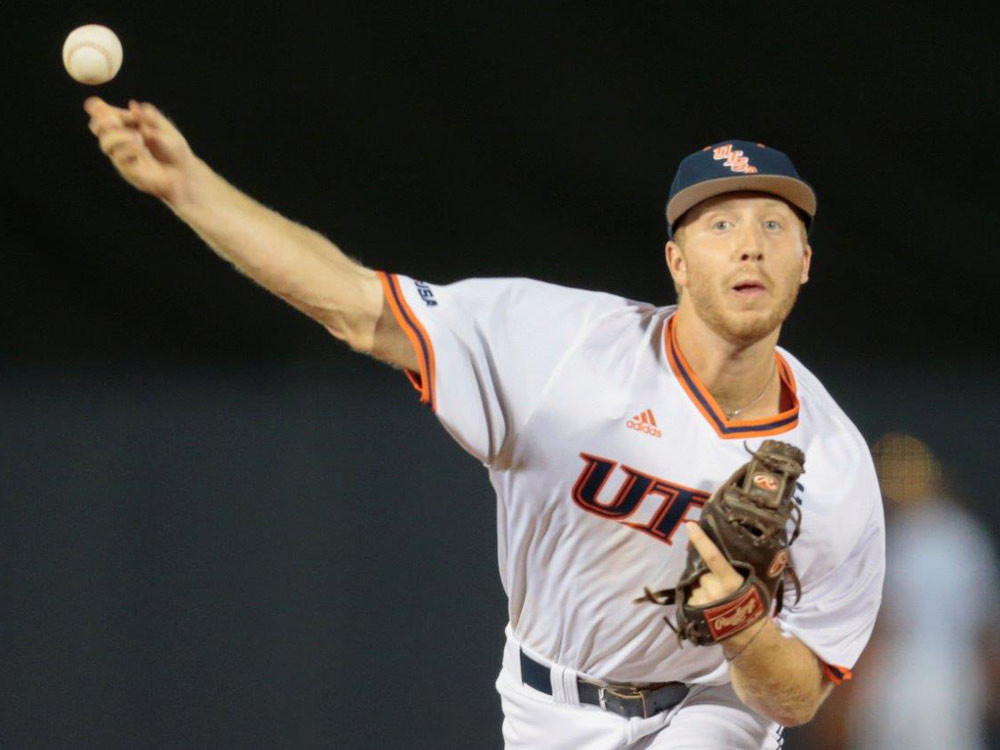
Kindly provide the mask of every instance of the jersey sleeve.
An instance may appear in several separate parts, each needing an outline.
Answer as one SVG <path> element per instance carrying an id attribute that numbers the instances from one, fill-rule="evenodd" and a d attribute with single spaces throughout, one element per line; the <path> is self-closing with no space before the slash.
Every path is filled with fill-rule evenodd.
<path id="1" fill-rule="evenodd" d="M 531 414 L 556 368 L 594 321 L 603 314 L 628 303 L 613 295 L 572 289 L 526 279 L 470 279 L 446 285 L 435 285 L 380 271 L 384 294 L 394 316 L 416 351 L 421 369 L 407 374 L 425 404 L 429 405 L 449 432 L 463 448 L 489 466 L 496 461 Z"/>
<path id="2" fill-rule="evenodd" d="M 808 570 L 803 577 L 802 597 L 798 603 L 789 587 L 785 590 L 785 608 L 776 618 L 782 631 L 799 639 L 823 662 L 824 672 L 836 685 L 852 677 L 851 670 L 868 642 L 881 604 L 885 565 L 885 527 L 880 492 L 866 449 L 857 479 L 834 491 L 842 494 L 841 502 L 827 505 L 835 511 L 829 514 L 825 530 L 813 530 L 813 541 L 801 540 L 823 548 L 819 558 L 826 556 L 836 560 L 831 567 L 810 580 Z M 861 509 L 853 523 L 846 509 L 852 506 Z M 804 518 L 810 511 L 809 492 L 803 506 Z M 794 561 L 798 541 L 791 549 Z"/>

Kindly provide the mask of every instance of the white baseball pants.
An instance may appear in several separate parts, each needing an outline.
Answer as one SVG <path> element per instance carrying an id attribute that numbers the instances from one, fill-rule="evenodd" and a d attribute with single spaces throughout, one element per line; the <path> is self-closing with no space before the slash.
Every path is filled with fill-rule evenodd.
<path id="1" fill-rule="evenodd" d="M 506 750 L 662 750 L 742 750 L 775 749 L 781 746 L 781 727 L 752 711 L 743 704 L 729 685 L 705 687 L 695 686 L 685 700 L 675 708 L 647 719 L 622 717 L 598 707 L 579 703 L 575 689 L 577 675 L 574 671 L 552 664 L 532 653 L 531 657 L 552 669 L 553 695 L 542 693 L 522 683 L 520 673 L 520 647 L 508 629 L 502 669 L 496 683 L 504 712 L 503 733 Z"/>

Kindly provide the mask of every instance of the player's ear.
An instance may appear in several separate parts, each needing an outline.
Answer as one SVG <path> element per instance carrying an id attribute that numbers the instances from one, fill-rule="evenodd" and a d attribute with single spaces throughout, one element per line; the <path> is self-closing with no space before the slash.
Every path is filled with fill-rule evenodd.
<path id="1" fill-rule="evenodd" d="M 683 252 L 679 244 L 672 240 L 667 242 L 665 249 L 665 254 L 666 264 L 676 287 L 682 287 L 687 285 L 687 267 Z"/>
<path id="2" fill-rule="evenodd" d="M 803 252 L 803 263 L 800 281 L 800 284 L 805 284 L 809 279 L 809 273 L 812 255 L 811 245 L 805 244 Z"/>

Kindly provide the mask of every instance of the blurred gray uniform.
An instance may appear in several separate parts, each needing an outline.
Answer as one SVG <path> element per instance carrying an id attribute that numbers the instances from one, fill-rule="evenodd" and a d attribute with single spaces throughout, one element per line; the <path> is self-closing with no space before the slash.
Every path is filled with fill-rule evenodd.
<path id="1" fill-rule="evenodd" d="M 984 717 L 987 696 L 982 634 L 996 628 L 1000 614 L 1000 591 L 994 545 L 986 529 L 958 507 L 938 500 L 922 506 L 902 509 L 887 525 L 887 566 L 882 615 L 874 663 L 868 663 L 852 713 L 852 743 L 856 748 L 875 749 L 979 750 L 986 747 Z"/>

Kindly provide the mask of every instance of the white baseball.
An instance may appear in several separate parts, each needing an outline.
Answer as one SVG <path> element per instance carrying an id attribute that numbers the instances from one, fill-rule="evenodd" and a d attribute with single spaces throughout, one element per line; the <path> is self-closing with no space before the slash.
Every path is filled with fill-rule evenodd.
<path id="1" fill-rule="evenodd" d="M 81 83 L 92 85 L 101 84 L 111 80 L 119 71 L 123 58 L 123 49 L 120 41 L 112 30 L 102 25 L 90 24 L 75 28 L 67 37 L 63 47 L 63 60 L 65 68 L 72 78 Z"/>

